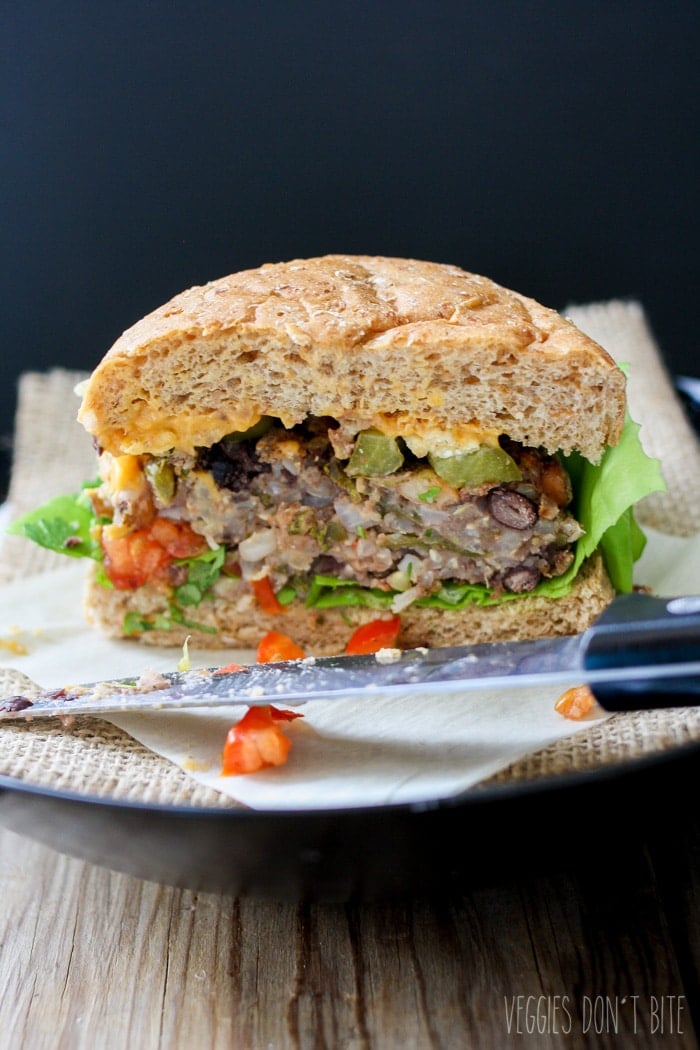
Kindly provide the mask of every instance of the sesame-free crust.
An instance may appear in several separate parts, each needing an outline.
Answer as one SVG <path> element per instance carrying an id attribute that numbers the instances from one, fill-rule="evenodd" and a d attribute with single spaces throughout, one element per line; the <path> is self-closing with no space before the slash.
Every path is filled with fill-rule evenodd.
<path id="1" fill-rule="evenodd" d="M 407 436 L 439 431 L 454 434 L 458 445 L 461 428 L 473 426 L 551 451 L 578 451 L 596 463 L 607 445 L 618 441 L 625 412 L 625 377 L 605 350 L 555 311 L 481 276 L 448 264 L 373 256 L 330 255 L 260 266 L 184 291 L 125 331 L 97 367 L 85 388 L 78 418 L 102 448 L 114 453 L 159 454 L 211 445 L 233 430 L 244 430 L 262 415 L 276 416 L 288 427 L 313 414 Z"/>

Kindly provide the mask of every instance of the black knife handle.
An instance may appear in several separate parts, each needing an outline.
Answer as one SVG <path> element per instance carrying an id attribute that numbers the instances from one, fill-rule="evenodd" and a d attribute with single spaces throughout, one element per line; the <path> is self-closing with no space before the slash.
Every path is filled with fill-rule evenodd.
<path id="1" fill-rule="evenodd" d="M 585 670 L 617 669 L 630 667 L 630 678 L 606 682 L 596 682 L 591 688 L 598 702 L 608 711 L 622 711 L 697 705 L 700 701 L 700 678 L 696 675 L 664 678 L 645 678 L 642 667 L 700 661 L 700 596 L 664 598 L 634 593 L 617 597 L 595 623 L 584 634 L 582 640 L 582 659 Z"/>

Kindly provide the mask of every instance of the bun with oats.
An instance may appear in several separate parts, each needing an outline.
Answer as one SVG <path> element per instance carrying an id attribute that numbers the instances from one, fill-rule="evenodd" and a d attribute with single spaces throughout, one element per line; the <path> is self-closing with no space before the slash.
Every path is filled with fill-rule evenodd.
<path id="1" fill-rule="evenodd" d="M 553 310 L 458 267 L 408 259 L 333 255 L 262 266 L 189 289 L 135 324 L 116 341 L 83 388 L 79 419 L 98 447 L 100 482 L 86 491 L 94 521 L 85 536 L 75 535 L 70 553 L 90 553 L 95 561 L 85 596 L 86 616 L 108 634 L 175 646 L 198 630 L 209 647 L 252 646 L 272 627 L 289 634 L 312 654 L 339 652 L 355 626 L 373 619 L 399 615 L 402 647 L 526 638 L 580 632 L 602 611 L 618 589 L 630 589 L 632 563 L 641 543 L 630 506 L 659 481 L 626 418 L 625 376 L 606 351 Z M 591 499 L 620 456 L 634 456 L 637 482 L 611 500 Z"/>

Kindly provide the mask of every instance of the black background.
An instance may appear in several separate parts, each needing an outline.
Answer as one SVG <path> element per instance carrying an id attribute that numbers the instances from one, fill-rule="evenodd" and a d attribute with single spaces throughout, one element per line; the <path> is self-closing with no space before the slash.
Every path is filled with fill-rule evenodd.
<path id="1" fill-rule="evenodd" d="M 561 309 L 568 303 L 614 298 L 641 299 L 671 371 L 697 374 L 698 236 L 696 188 L 698 168 L 697 80 L 700 4 L 693 2 L 409 2 L 273 2 L 29 2 L 2 8 L 2 50 L 2 354 L 0 435 L 11 435 L 19 372 L 59 365 L 90 369 L 126 327 L 184 287 L 268 261 L 337 251 L 407 255 L 462 265 Z"/>

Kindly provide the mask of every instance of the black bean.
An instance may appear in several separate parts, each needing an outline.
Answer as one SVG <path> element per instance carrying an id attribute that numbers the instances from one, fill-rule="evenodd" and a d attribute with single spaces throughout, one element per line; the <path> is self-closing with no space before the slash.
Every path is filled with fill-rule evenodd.
<path id="1" fill-rule="evenodd" d="M 539 513 L 534 503 L 525 496 L 514 490 L 499 487 L 491 490 L 487 498 L 488 509 L 493 518 L 507 527 L 519 530 L 525 530 L 535 525 Z"/>
<path id="2" fill-rule="evenodd" d="M 197 460 L 197 468 L 210 471 L 217 486 L 235 492 L 247 490 L 252 480 L 261 474 L 271 471 L 270 465 L 260 460 L 255 447 L 244 441 L 224 445 L 223 441 L 207 449 L 200 450 Z"/>
<path id="3" fill-rule="evenodd" d="M 539 582 L 541 577 L 539 571 L 534 568 L 526 566 L 519 566 L 509 570 L 505 575 L 503 579 L 503 584 L 506 589 L 513 593 L 523 593 L 532 590 Z"/>
<path id="4" fill-rule="evenodd" d="M 33 702 L 25 697 L 17 695 L 6 699 L 0 704 L 0 711 L 13 712 L 17 712 L 33 706 Z"/>
<path id="5" fill-rule="evenodd" d="M 321 554 L 314 559 L 312 566 L 312 573 L 320 575 L 336 575 L 342 567 L 340 563 L 331 555 Z"/>

